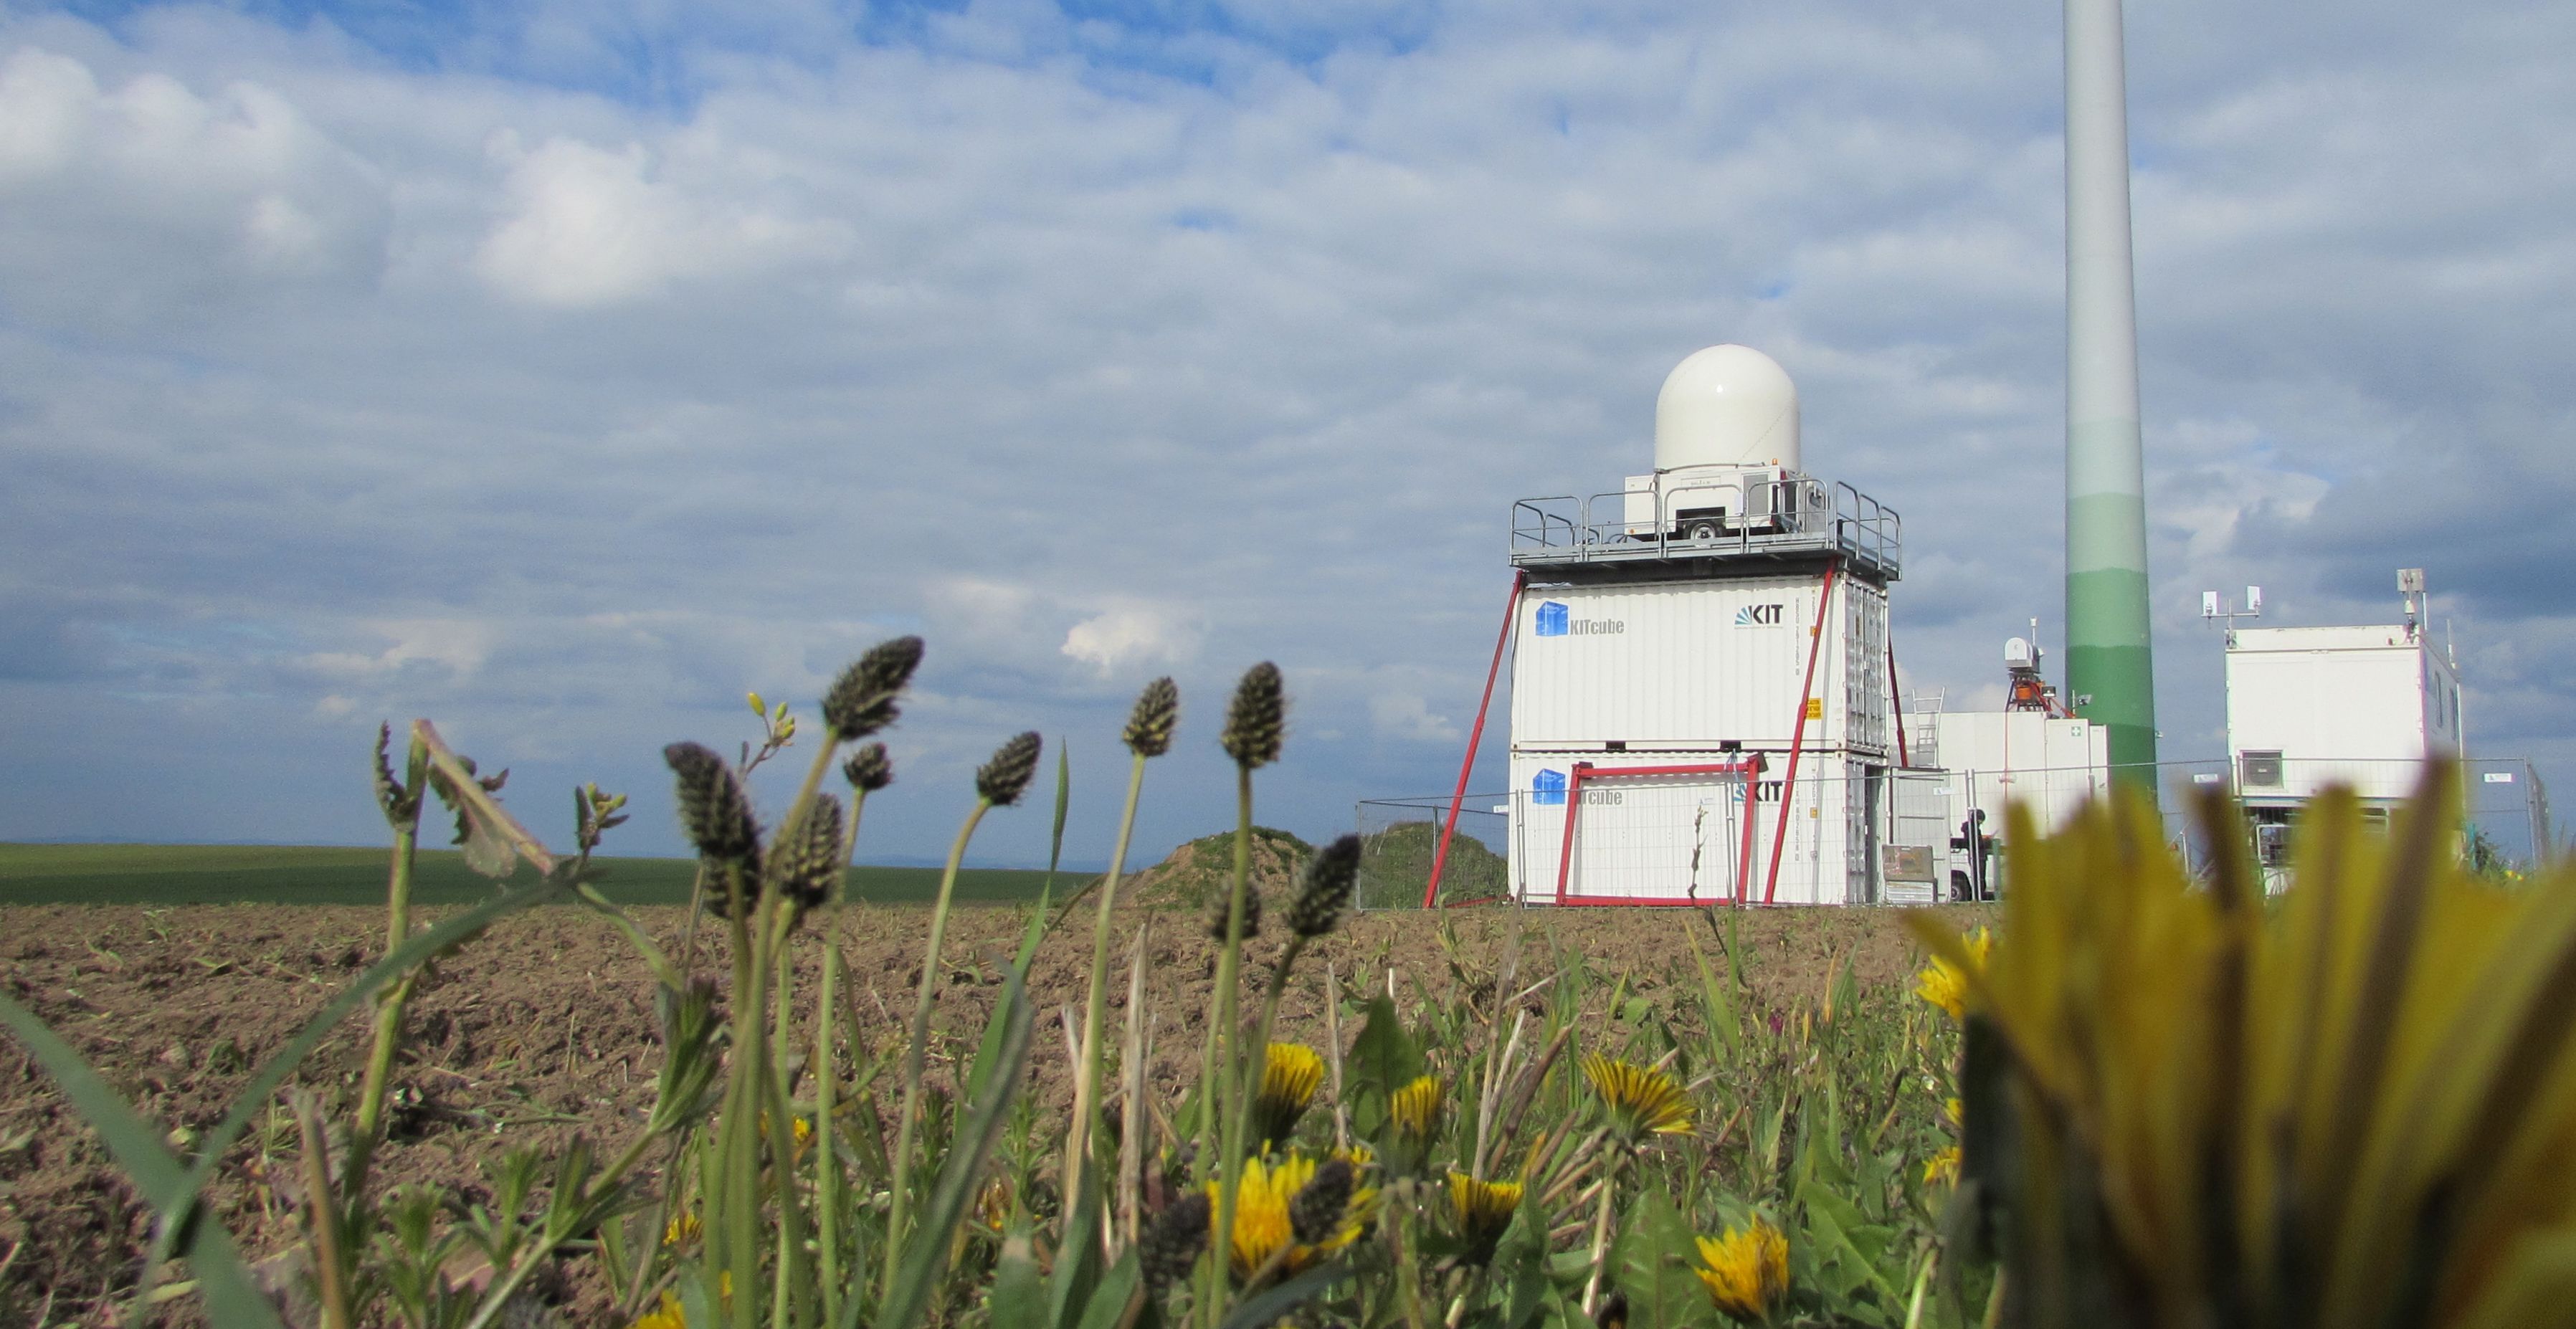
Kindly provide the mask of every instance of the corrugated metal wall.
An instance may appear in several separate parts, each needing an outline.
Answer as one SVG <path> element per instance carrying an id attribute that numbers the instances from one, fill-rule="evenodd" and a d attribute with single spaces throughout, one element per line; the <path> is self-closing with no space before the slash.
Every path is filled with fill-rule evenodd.
<path id="1" fill-rule="evenodd" d="M 1525 900 L 1553 902 L 1562 862 L 1569 897 L 1714 902 L 1733 896 L 1744 834 L 1742 780 L 1722 774 L 1615 778 L 1622 767 L 1721 763 L 1737 755 L 1711 751 L 1661 754 L 1642 759 L 1612 754 L 1514 754 L 1507 854 L 1513 887 Z M 1870 783 L 1885 780 L 1884 766 L 1843 753 L 1808 753 L 1793 784 L 1776 758 L 1757 784 L 1747 898 L 1759 902 L 1769 877 L 1775 840 L 1780 845 L 1775 904 L 1856 904 L 1873 899 Z M 1591 762 L 1571 857 L 1566 856 L 1565 823 L 1576 761 Z M 1883 789 L 1876 801 L 1882 827 L 1890 810 Z"/>
<path id="2" fill-rule="evenodd" d="M 1511 707 L 1511 744 L 1517 750 L 1598 750 L 1614 740 L 1634 750 L 1714 749 L 1723 740 L 1786 751 L 1797 725 L 1820 578 L 1803 576 L 1673 584 L 1569 587 L 1530 591 L 1519 608 Z M 1841 613 L 1829 616 L 1812 694 L 1823 704 L 1804 730 L 1809 749 L 1851 747 L 1882 756 L 1891 745 L 1886 674 L 1886 596 L 1880 589 L 1844 579 L 1835 587 Z"/>

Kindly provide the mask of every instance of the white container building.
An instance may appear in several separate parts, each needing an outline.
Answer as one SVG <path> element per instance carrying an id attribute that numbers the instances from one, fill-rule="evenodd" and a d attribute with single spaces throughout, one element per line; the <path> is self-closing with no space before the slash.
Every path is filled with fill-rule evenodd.
<path id="1" fill-rule="evenodd" d="M 2108 729 L 2089 720 L 2052 714 L 2042 710 L 2008 710 L 1996 712 L 1951 712 L 1925 718 L 1937 725 L 1937 751 L 1964 818 L 1969 810 L 1985 810 L 1991 833 L 2001 833 L 2007 803 L 2027 804 L 2040 831 L 2055 832 L 2087 802 L 2110 792 Z"/>
<path id="2" fill-rule="evenodd" d="M 1557 904 L 1854 903 L 1885 899 L 1882 853 L 1894 828 L 1898 753 L 1886 589 L 1900 575 L 1901 523 L 1898 514 L 1851 488 L 1802 473 L 1796 391 L 1779 365 L 1749 347 L 1717 346 L 1694 354 L 1669 376 L 1657 402 L 1656 470 L 1611 492 L 1523 500 L 1514 507 L 1512 559 L 1524 577 L 1511 622 L 1509 863 L 1513 893 L 1526 901 Z"/>
<path id="3" fill-rule="evenodd" d="M 2235 790 L 2255 830 L 2257 859 L 2272 890 L 2284 884 L 2291 843 L 2291 822 L 2304 802 L 2328 785 L 2349 785 L 2361 799 L 2365 818 L 2384 819 L 2413 791 L 2430 757 L 2466 758 L 2462 690 L 2455 660 L 2448 650 L 2436 647 L 2419 626 L 2420 568 L 2399 573 L 2408 615 L 2400 624 L 2338 627 L 2232 628 L 2225 649 L 2228 739 Z"/>
<path id="4" fill-rule="evenodd" d="M 2412 791 L 2426 757 L 2464 755 L 2461 688 L 2454 661 L 2409 624 L 2379 626 L 2236 629 L 2225 653 L 2229 747 L 2238 788 L 2249 807 L 2299 804 L 2329 784 L 2351 785 L 2366 802 L 2394 804 Z"/>

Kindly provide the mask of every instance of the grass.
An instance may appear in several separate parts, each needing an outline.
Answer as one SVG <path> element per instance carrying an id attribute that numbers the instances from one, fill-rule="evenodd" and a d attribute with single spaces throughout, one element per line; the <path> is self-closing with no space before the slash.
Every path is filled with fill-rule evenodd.
<path id="1" fill-rule="evenodd" d="M 202 904 L 382 905 L 386 894 L 386 851 L 380 848 L 0 843 L 0 905 L 86 904 L 164 906 Z M 601 893 L 623 906 L 687 905 L 696 861 L 676 858 L 602 858 Z M 465 905 L 490 897 L 492 882 L 468 870 L 459 851 L 421 851 L 411 897 L 424 905 Z M 928 903 L 936 896 L 941 872 L 933 867 L 858 867 L 851 871 L 851 898 L 875 903 Z M 960 871 L 954 897 L 960 904 L 999 905 L 1034 901 L 1047 874 L 1036 870 L 968 869 Z M 523 864 L 512 883 L 523 888 L 536 878 Z"/>

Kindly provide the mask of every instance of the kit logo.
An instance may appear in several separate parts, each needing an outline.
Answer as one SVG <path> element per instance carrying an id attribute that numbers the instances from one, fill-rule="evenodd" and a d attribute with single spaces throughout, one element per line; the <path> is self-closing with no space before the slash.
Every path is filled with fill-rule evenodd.
<path id="1" fill-rule="evenodd" d="M 1536 609 L 1534 633 L 1540 637 L 1624 634 L 1625 624 L 1623 620 L 1609 619 L 1576 619 L 1571 617 L 1569 607 L 1564 602 L 1544 601 Z"/>
<path id="2" fill-rule="evenodd" d="M 1539 806 L 1563 806 L 1567 797 L 1567 778 L 1565 773 L 1551 769 L 1541 769 L 1532 779 L 1532 804 Z"/>
<path id="3" fill-rule="evenodd" d="M 1783 605 L 1779 603 L 1745 605 L 1740 608 L 1734 620 L 1736 627 L 1779 625 L 1783 620 Z"/>

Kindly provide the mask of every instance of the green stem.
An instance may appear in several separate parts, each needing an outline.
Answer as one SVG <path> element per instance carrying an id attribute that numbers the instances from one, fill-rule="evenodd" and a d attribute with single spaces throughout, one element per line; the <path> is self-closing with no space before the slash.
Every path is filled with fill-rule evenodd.
<path id="1" fill-rule="evenodd" d="M 1243 1069 L 1243 1081 L 1238 1093 L 1239 1106 L 1236 1136 L 1247 1148 L 1258 1149 L 1263 1142 L 1250 1140 L 1251 1119 L 1261 1081 L 1266 1072 L 1267 1050 L 1290 971 L 1309 940 L 1302 936 L 1293 936 L 1287 944 L 1268 984 L 1249 1062 Z"/>
<path id="2" fill-rule="evenodd" d="M 407 975 L 390 987 L 379 1003 L 373 1043 L 362 1086 L 359 1108 L 351 1130 L 349 1153 L 341 1193 L 354 1204 L 365 1187 L 394 1061 L 399 1045 L 404 1014 L 415 980 Z M 427 795 L 429 764 L 426 746 L 416 733 L 408 750 L 405 780 L 413 802 L 407 822 L 396 825 L 388 891 L 387 954 L 400 947 L 409 935 L 409 901 L 416 860 L 421 806 Z"/>
<path id="3" fill-rule="evenodd" d="M 349 1271 L 343 1250 L 343 1208 L 335 1199 L 328 1166 L 327 1149 L 319 1108 L 310 1097 L 299 1092 L 294 1109 L 299 1125 L 306 1184 L 311 1203 L 309 1215 L 314 1235 L 314 1251 L 322 1329 L 350 1329 L 354 1324 L 349 1292 Z"/>
<path id="4" fill-rule="evenodd" d="M 815 1142 L 818 1160 L 817 1191 L 817 1241 L 823 1321 L 834 1326 L 840 1322 L 841 1272 L 839 1219 L 843 1196 L 843 1179 L 834 1141 L 837 1080 L 836 1051 L 834 1045 L 836 997 L 841 958 L 836 936 L 826 944 L 819 994 L 817 1035 L 813 1060 L 817 1080 Z"/>
<path id="5" fill-rule="evenodd" d="M 708 1211 L 704 1227 L 716 1256 L 717 1287 L 732 1286 L 727 1318 L 735 1329 L 754 1329 L 754 1299 L 750 1288 L 758 1267 L 758 1121 L 763 1108 L 766 1046 L 759 1028 L 765 1005 L 765 968 L 755 950 L 755 935 L 738 871 L 728 870 L 734 972 L 732 1054 L 714 1164 L 716 1184 L 704 1186 Z"/>
<path id="6" fill-rule="evenodd" d="M 1099 1033 L 1110 944 L 1112 912 L 1135 819 L 1147 757 L 1140 753 L 1133 758 L 1130 783 L 1108 873 L 1103 881 L 1096 914 L 1093 957 L 1078 1049 L 1080 1059 L 1071 1120 L 1074 1132 L 1064 1164 L 1064 1192 L 1069 1206 L 1078 1189 L 1097 1133 L 1098 1085 L 1101 1063 Z"/>
<path id="7" fill-rule="evenodd" d="M 696 955 L 698 926 L 705 912 L 705 893 L 708 883 L 707 862 L 702 858 L 697 865 L 693 878 L 689 916 L 684 928 L 680 969 L 683 975 L 693 975 Z"/>
<path id="8" fill-rule="evenodd" d="M 785 1001 L 782 996 L 782 1021 L 773 1050 L 778 1060 L 764 1079 L 769 1089 L 772 1172 L 779 1213 L 775 1252 L 775 1282 L 772 1300 L 772 1329 L 788 1329 L 794 1309 L 801 1300 L 801 1269 L 804 1244 L 802 1210 L 796 1182 L 797 1145 L 784 1061 L 788 1043 L 783 1021 Z M 791 971 L 786 961 L 788 932 L 796 915 L 791 903 L 781 898 L 775 905 L 771 944 L 780 957 L 777 967 L 782 985 Z"/>
<path id="9" fill-rule="evenodd" d="M 466 1324 L 465 1329 L 483 1329 L 504 1312 L 518 1288 L 553 1256 L 571 1234 L 549 1227 L 544 1241 L 522 1252 L 507 1273 L 493 1281 L 486 1289 L 475 1316 Z M 653 1130 L 640 1131 L 615 1160 L 584 1187 L 578 1209 L 586 1210 L 619 1184 L 637 1164 L 658 1135 Z M 659 1241 L 658 1232 L 648 1240 Z"/>
<path id="10" fill-rule="evenodd" d="M 1238 765 L 1238 823 L 1224 941 L 1215 980 L 1219 1009 L 1203 1053 L 1202 1094 L 1218 1096 L 1213 1114 L 1204 1099 L 1199 1128 L 1201 1170 L 1219 1166 L 1213 1242 L 1219 1254 L 1203 1284 L 1207 1293 L 1202 1299 L 1209 1329 L 1219 1329 L 1223 1315 L 1226 1262 L 1222 1255 L 1231 1242 L 1241 1170 L 1240 1128 L 1235 1103 L 1243 1061 L 1240 1043 L 1238 979 L 1248 888 L 1252 800 L 1251 767 Z M 1219 1120 L 1225 1124 L 1221 1141 L 1212 1138 Z M 1211 1144 L 1221 1144 L 1221 1156 L 1210 1149 Z M 1219 1045 L 1223 1047 L 1221 1075 Z"/>
<path id="11" fill-rule="evenodd" d="M 817 1198 L 817 1242 L 823 1322 L 837 1326 L 840 1322 L 842 1289 L 840 1217 L 845 1200 L 845 1182 L 835 1144 L 838 1077 L 836 1036 L 839 1018 L 837 991 L 843 961 L 839 943 L 846 901 L 847 871 L 837 877 L 824 934 L 824 961 L 818 997 L 816 1043 L 813 1062 L 817 1085 L 816 1147 L 818 1159 Z M 853 788 L 843 843 L 854 861 L 867 790 Z"/>
<path id="12" fill-rule="evenodd" d="M 885 1242 L 883 1297 L 893 1289 L 903 1246 L 903 1227 L 909 1206 L 908 1182 L 933 998 L 940 975 L 940 952 L 960 863 L 978 823 L 993 804 L 980 796 L 957 835 L 948 859 L 934 907 L 914 1018 L 910 1028 L 904 1071 L 904 1093 L 898 1126 Z"/>
<path id="13" fill-rule="evenodd" d="M 1609 1226 L 1614 1204 L 1617 1180 L 1627 1157 L 1627 1150 L 1623 1148 L 1612 1156 L 1610 1168 L 1603 1178 L 1601 1193 L 1590 1250 L 1591 1273 L 1588 1278 L 1582 1304 L 1583 1313 L 1588 1319 L 1597 1311 L 1598 1295 L 1605 1262 Z"/>

